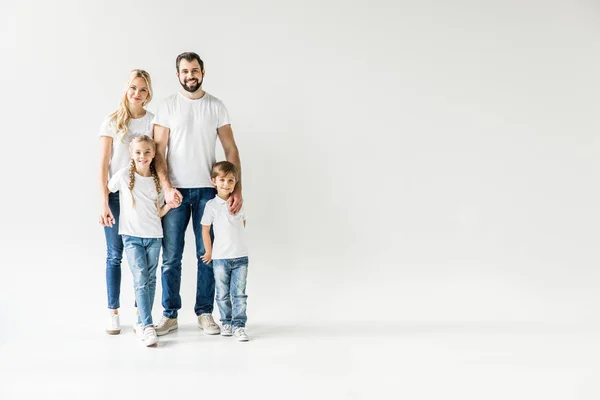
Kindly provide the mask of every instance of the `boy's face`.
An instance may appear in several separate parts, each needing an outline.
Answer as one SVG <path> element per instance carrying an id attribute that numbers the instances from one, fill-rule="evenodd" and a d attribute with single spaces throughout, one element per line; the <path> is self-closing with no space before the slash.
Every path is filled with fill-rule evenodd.
<path id="1" fill-rule="evenodd" d="M 236 183 L 236 179 L 232 172 L 227 174 L 219 173 L 217 177 L 211 179 L 216 188 L 219 195 L 226 197 L 230 195 L 233 191 L 235 187 Z"/>

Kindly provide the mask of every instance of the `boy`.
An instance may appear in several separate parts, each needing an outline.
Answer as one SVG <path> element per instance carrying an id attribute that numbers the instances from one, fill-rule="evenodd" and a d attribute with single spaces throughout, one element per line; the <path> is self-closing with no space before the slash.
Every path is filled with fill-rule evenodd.
<path id="1" fill-rule="evenodd" d="M 235 335 L 238 341 L 248 341 L 245 325 L 247 320 L 246 311 L 247 295 L 245 294 L 248 265 L 248 253 L 244 238 L 245 218 L 245 212 L 243 206 L 237 214 L 231 214 L 228 208 L 228 200 L 236 185 L 239 180 L 238 168 L 230 162 L 222 161 L 213 165 L 211 172 L 211 180 L 217 191 L 217 195 L 206 203 L 202 219 L 202 236 L 206 252 L 201 258 L 206 263 L 213 262 L 216 292 L 216 301 L 220 312 L 222 327 L 221 336 L 230 336 Z M 210 231 L 212 224 L 214 235 L 214 244 L 211 244 Z"/>

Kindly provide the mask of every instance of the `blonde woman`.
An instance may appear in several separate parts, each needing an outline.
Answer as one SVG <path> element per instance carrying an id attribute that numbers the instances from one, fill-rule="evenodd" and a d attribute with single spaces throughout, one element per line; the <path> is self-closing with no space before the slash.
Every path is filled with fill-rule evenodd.
<path id="1" fill-rule="evenodd" d="M 118 311 L 120 304 L 121 263 L 123 252 L 123 241 L 118 232 L 118 226 L 120 210 L 118 193 L 110 193 L 107 184 L 110 178 L 119 170 L 128 166 L 131 160 L 129 153 L 129 145 L 134 137 L 144 135 L 153 137 L 152 122 L 154 115 L 144 108 L 152 100 L 152 89 L 150 75 L 144 70 L 135 69 L 131 71 L 123 94 L 118 109 L 105 118 L 100 130 L 100 160 L 99 183 L 101 191 L 101 205 L 99 221 L 104 227 L 107 248 L 106 269 L 106 278 L 109 313 L 107 319 L 106 331 L 110 334 L 119 334 L 121 329 Z"/>

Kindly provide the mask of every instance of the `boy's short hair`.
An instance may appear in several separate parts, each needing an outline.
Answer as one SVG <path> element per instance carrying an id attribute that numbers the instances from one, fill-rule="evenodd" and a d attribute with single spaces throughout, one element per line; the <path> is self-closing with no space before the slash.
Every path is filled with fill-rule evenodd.
<path id="1" fill-rule="evenodd" d="M 232 173 L 237 181 L 239 181 L 239 170 L 233 163 L 226 161 L 222 161 L 214 164 L 211 171 L 211 178 L 213 179 L 217 177 L 221 173 L 225 175 Z"/>

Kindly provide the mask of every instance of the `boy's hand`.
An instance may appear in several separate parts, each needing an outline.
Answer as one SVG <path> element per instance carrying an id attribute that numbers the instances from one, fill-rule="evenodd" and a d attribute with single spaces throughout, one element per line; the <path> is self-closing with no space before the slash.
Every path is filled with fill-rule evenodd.
<path id="1" fill-rule="evenodd" d="M 212 253 L 210 252 L 204 252 L 206 253 L 202 256 L 201 257 L 202 261 L 207 264 L 211 262 L 212 260 Z"/>

